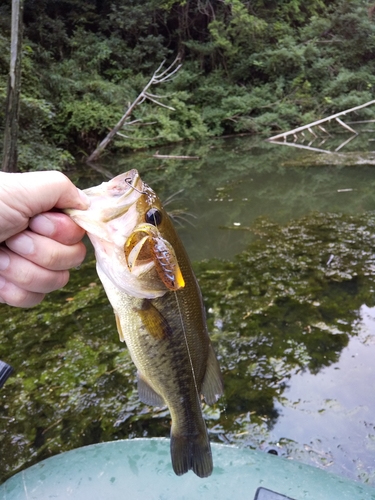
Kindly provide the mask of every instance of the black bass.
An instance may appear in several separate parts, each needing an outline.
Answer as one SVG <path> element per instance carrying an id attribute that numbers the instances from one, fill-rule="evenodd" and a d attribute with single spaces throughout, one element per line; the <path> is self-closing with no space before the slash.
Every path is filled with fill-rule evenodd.
<path id="1" fill-rule="evenodd" d="M 86 230 L 96 252 L 97 271 L 114 310 L 120 340 L 125 341 L 138 371 L 138 389 L 140 401 L 155 406 L 168 406 L 172 418 L 171 435 L 171 454 L 173 469 L 178 476 L 191 469 L 200 477 L 208 477 L 212 472 L 213 466 L 210 444 L 201 408 L 201 394 L 208 405 L 214 404 L 223 393 L 223 388 L 219 365 L 208 335 L 201 293 L 186 252 L 173 226 L 172 222 L 154 191 L 141 180 L 137 170 L 132 170 L 98 186 L 84 190 L 91 200 L 91 207 L 85 211 L 72 209 L 66 211 L 74 221 Z"/>

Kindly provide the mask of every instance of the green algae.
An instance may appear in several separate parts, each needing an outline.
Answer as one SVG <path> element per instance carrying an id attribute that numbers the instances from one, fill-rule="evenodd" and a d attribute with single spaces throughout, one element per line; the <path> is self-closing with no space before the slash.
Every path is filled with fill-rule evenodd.
<path id="1" fill-rule="evenodd" d="M 315 373 L 337 361 L 343 348 L 348 344 L 350 336 L 356 334 L 355 324 L 359 319 L 359 308 L 363 303 L 371 307 L 375 304 L 374 289 L 374 277 L 375 215 L 350 216 L 316 213 L 292 222 L 286 226 L 280 226 L 265 219 L 258 220 L 252 231 L 258 235 L 258 239 L 232 261 L 201 262 L 197 268 L 200 281 L 209 312 L 208 316 L 210 329 L 222 355 L 221 363 L 225 370 L 227 384 L 233 379 L 241 378 L 245 386 L 251 386 L 251 390 L 233 391 L 233 406 L 239 406 L 239 400 L 249 409 L 254 408 L 253 402 L 254 392 L 259 393 L 265 407 L 269 407 L 265 396 L 272 386 L 271 394 L 277 396 L 288 374 L 297 368 Z M 227 413 L 232 404 L 229 391 L 227 395 Z"/>
<path id="2" fill-rule="evenodd" d="M 336 362 L 351 337 L 356 335 L 360 305 L 374 306 L 374 278 L 375 214 L 367 212 L 359 216 L 323 213 L 313 213 L 282 226 L 261 217 L 248 229 L 254 236 L 252 243 L 232 260 L 209 260 L 196 263 L 195 267 L 207 308 L 209 328 L 224 374 L 225 398 L 212 409 L 204 408 L 212 439 L 251 446 L 265 442 L 266 429 L 272 429 L 279 416 L 276 402 L 282 402 L 292 373 L 302 369 L 315 373 Z M 73 272 L 71 280 L 63 290 L 50 294 L 42 304 L 27 311 L 0 306 L 0 357 L 14 367 L 15 373 L 1 391 L 0 408 L 1 435 L 0 476 L 2 481 L 22 468 L 62 451 L 97 442 L 130 437 L 153 436 L 169 436 L 169 416 L 164 409 L 153 410 L 139 402 L 135 386 L 135 370 L 125 346 L 119 342 L 112 311 L 96 275 L 93 259 Z M 254 435 L 248 434 L 249 425 Z"/>

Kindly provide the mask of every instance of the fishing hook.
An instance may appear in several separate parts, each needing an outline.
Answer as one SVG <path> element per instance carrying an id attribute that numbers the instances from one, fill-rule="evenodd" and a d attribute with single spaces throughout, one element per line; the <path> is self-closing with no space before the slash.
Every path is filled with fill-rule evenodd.
<path id="1" fill-rule="evenodd" d="M 125 181 L 128 186 L 134 189 L 134 191 L 137 191 L 137 193 L 142 194 L 147 194 L 146 191 L 141 191 L 137 188 L 131 183 L 132 181 L 131 177 L 126 177 Z"/>
<path id="2" fill-rule="evenodd" d="M 125 183 L 130 187 L 136 191 L 141 194 L 148 194 L 144 191 L 142 191 L 137 188 L 131 184 L 132 179 L 129 177 L 127 178 L 125 178 Z"/>

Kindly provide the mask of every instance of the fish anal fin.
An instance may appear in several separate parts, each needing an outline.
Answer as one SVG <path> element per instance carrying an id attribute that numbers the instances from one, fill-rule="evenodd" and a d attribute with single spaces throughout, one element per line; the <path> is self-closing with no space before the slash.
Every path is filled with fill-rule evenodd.
<path id="1" fill-rule="evenodd" d="M 142 307 L 136 310 L 141 318 L 143 324 L 147 331 L 154 339 L 158 340 L 162 340 L 171 336 L 172 332 L 170 327 L 167 321 L 164 317 L 152 303 L 149 299 L 144 299 L 142 303 Z"/>
<path id="2" fill-rule="evenodd" d="M 138 371 L 137 375 L 138 385 L 138 391 L 139 399 L 144 403 L 148 405 L 161 407 L 165 405 L 164 399 L 151 387 L 145 377 Z"/>
<path id="3" fill-rule="evenodd" d="M 208 352 L 207 365 L 205 375 L 203 380 L 202 387 L 201 391 L 205 400 L 208 405 L 212 405 L 223 395 L 224 391 L 222 376 L 220 371 L 220 367 L 213 348 L 210 342 Z"/>
<path id="4" fill-rule="evenodd" d="M 119 336 L 119 338 L 121 342 L 125 342 L 125 338 L 123 333 L 119 316 L 117 312 L 116 311 L 114 312 L 115 316 L 116 324 Z"/>

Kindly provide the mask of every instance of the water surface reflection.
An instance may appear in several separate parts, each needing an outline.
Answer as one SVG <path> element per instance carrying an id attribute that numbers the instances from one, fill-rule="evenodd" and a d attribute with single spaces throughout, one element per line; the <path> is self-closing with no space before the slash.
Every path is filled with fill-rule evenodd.
<path id="1" fill-rule="evenodd" d="M 184 161 L 155 159 L 147 152 L 103 162 L 103 167 L 115 174 L 137 167 L 147 182 L 165 199 L 183 189 L 168 206 L 181 215 L 179 230 L 193 261 L 205 298 L 210 329 L 224 371 L 226 396 L 214 409 L 205 408 L 212 439 L 264 449 L 275 448 L 281 454 L 319 465 L 360 480 L 375 483 L 373 456 L 375 437 L 374 368 L 375 343 L 374 312 L 374 248 L 375 231 L 374 200 L 375 178 L 371 166 L 302 166 L 303 152 L 246 139 L 178 146 L 158 152 L 169 154 L 199 155 L 199 160 Z M 90 252 L 88 260 L 81 269 L 72 271 L 72 280 L 65 289 L 50 295 L 45 302 L 27 313 L 1 306 L 0 357 L 14 366 L 16 373 L 4 387 L 0 404 L 1 441 L 0 472 L 2 478 L 36 461 L 67 449 L 96 442 L 135 436 L 168 436 L 170 419 L 164 410 L 155 411 L 139 403 L 135 389 L 135 371 L 127 352 L 118 340 L 111 309 L 96 277 L 93 256 Z M 69 174 L 81 188 L 106 180 L 104 174 L 83 167 Z"/>

